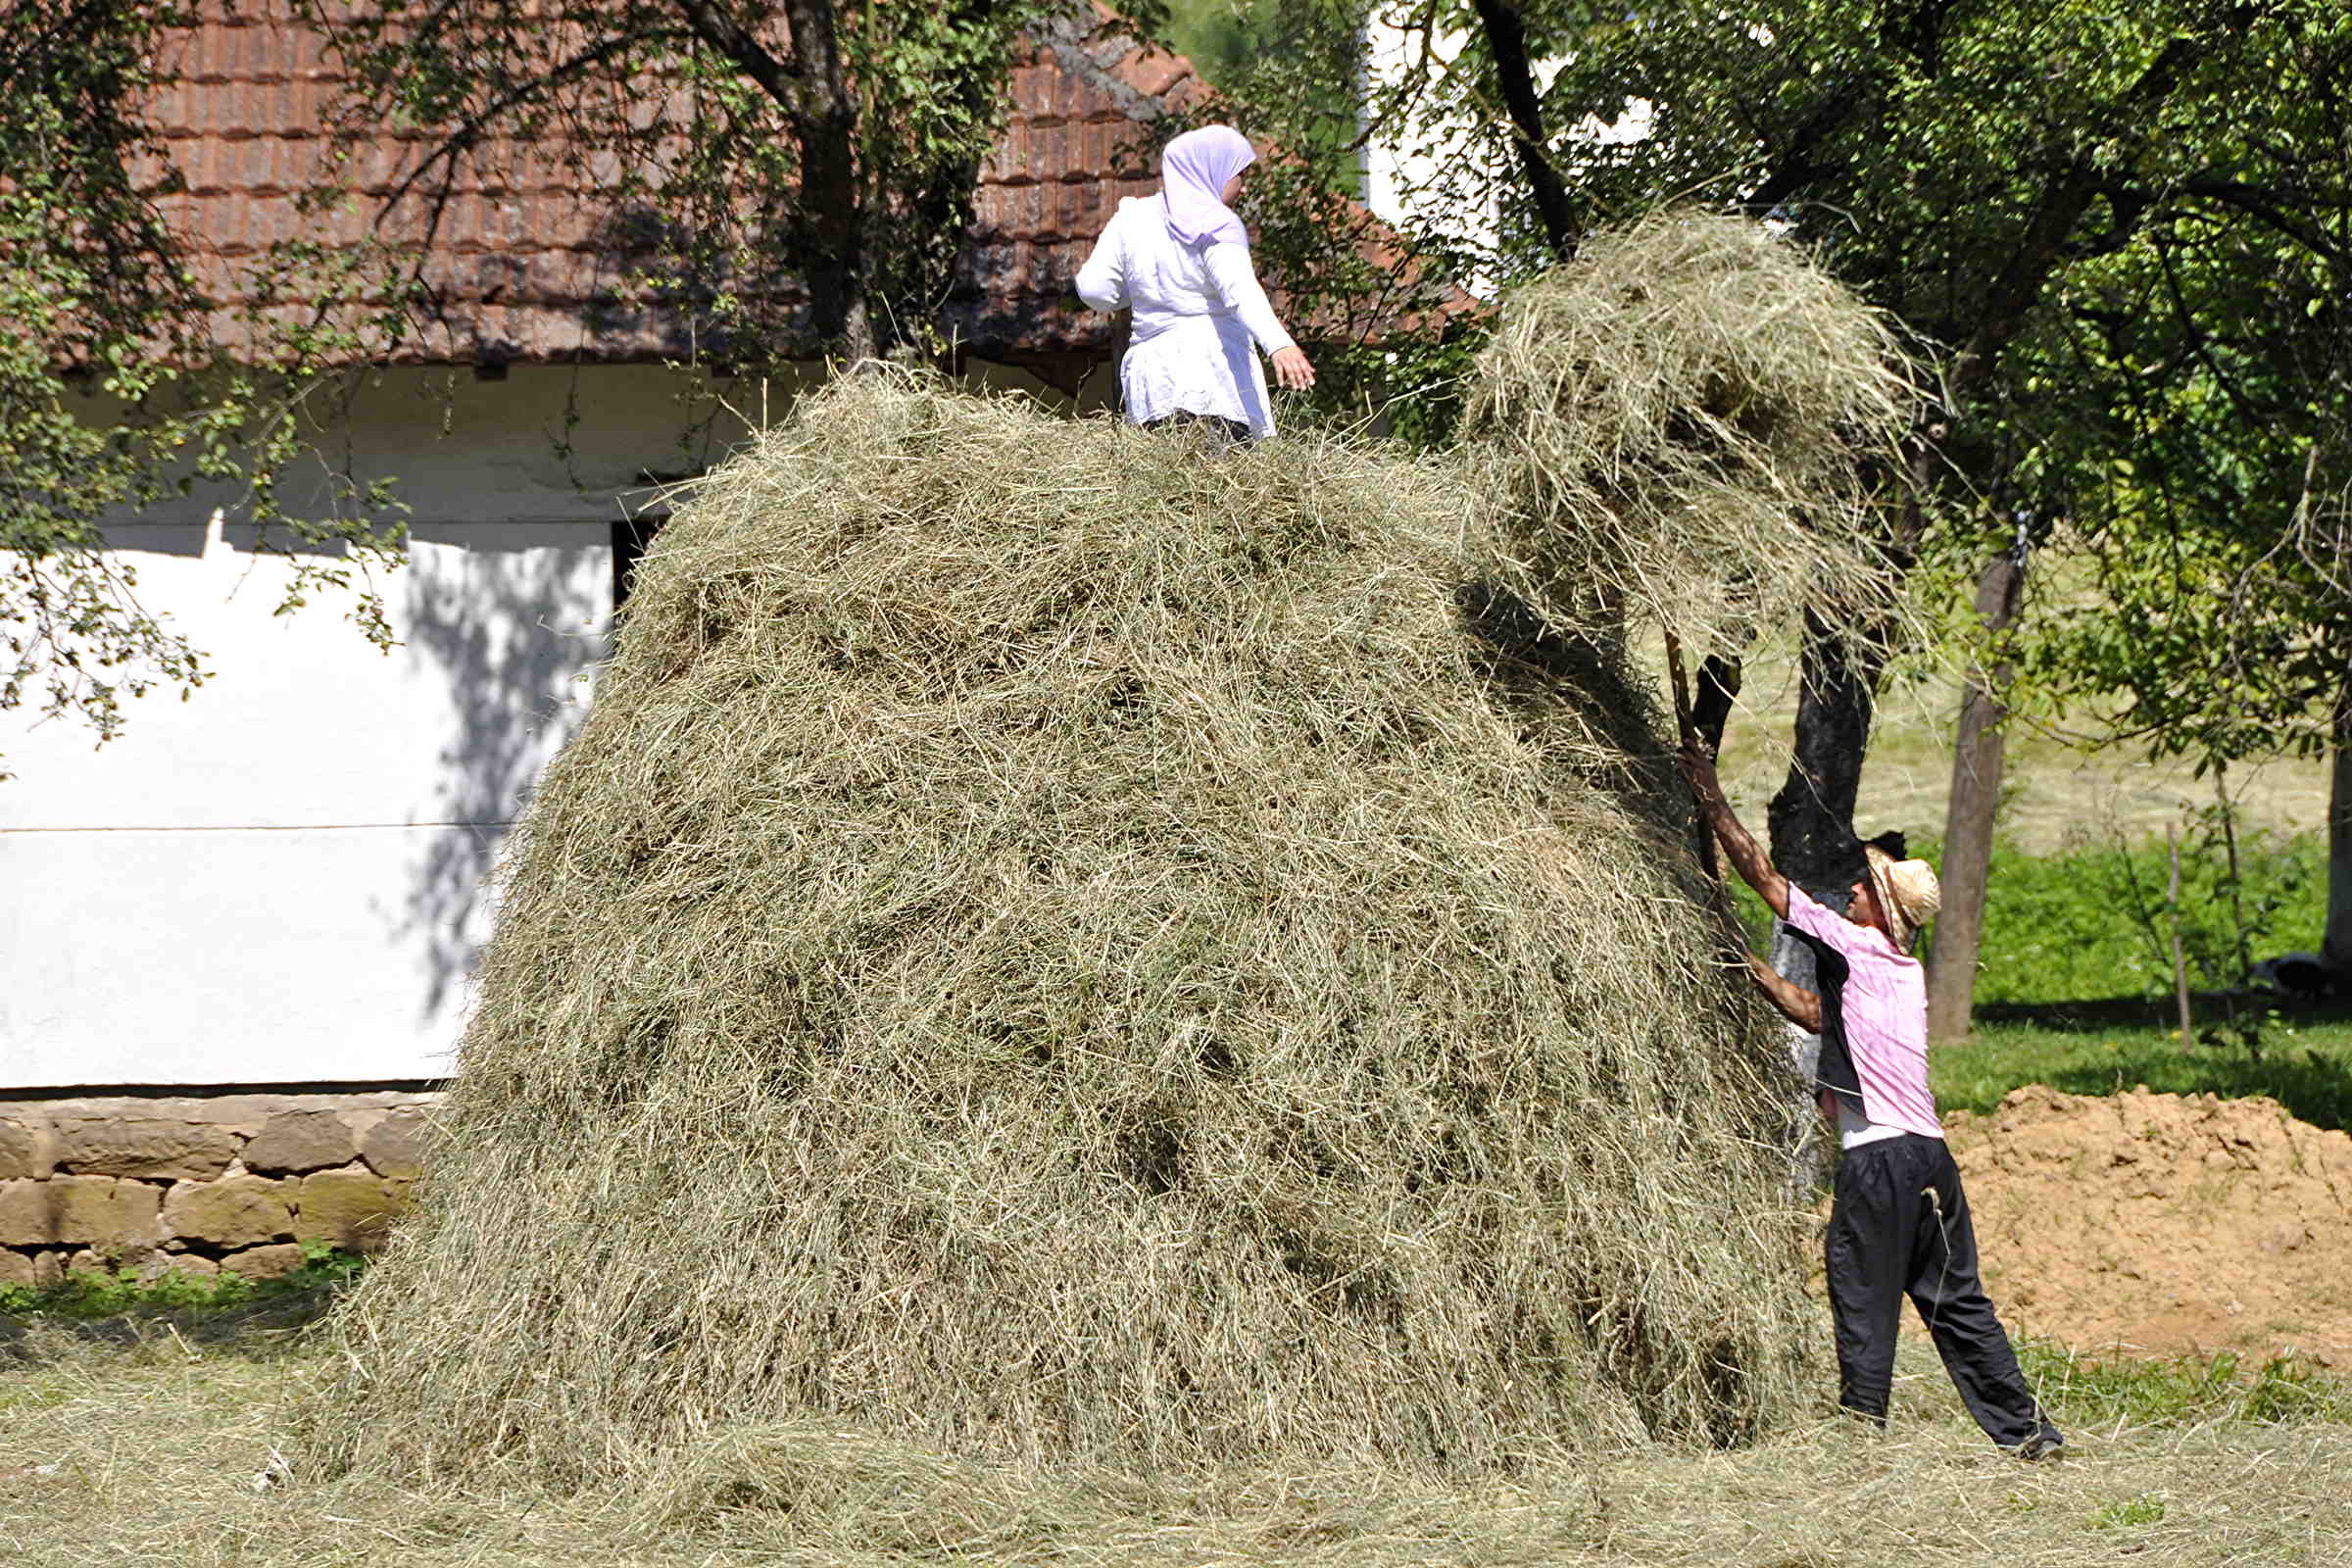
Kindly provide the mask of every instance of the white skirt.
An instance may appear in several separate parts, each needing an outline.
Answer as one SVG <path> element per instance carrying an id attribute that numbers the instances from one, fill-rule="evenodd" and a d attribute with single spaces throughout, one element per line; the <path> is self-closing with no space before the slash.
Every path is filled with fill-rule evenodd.
<path id="1" fill-rule="evenodd" d="M 1174 317 L 1150 336 L 1133 342 L 1122 359 L 1121 379 L 1125 417 L 1138 425 L 1181 413 L 1210 416 L 1246 424 L 1256 437 L 1272 433 L 1273 425 L 1262 366 L 1249 331 L 1235 314 L 1220 313 Z"/>

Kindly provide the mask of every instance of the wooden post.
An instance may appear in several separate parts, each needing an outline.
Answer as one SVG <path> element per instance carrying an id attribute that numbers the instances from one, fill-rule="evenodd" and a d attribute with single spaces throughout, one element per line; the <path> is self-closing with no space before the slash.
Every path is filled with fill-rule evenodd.
<path id="1" fill-rule="evenodd" d="M 2327 910 L 2321 956 L 2340 988 L 2352 980 L 2352 668 L 2346 669 L 2332 716 L 2330 785 L 2328 839 L 2328 858 Z"/>
<path id="2" fill-rule="evenodd" d="M 1997 693 L 2009 680 L 2011 664 L 2000 661 L 1985 679 L 1971 678 L 1965 691 L 1956 739 L 1939 877 L 1943 901 L 1936 919 L 1928 979 L 1930 1040 L 1955 1044 L 1969 1033 L 1994 828 L 2003 767 L 2005 709 Z M 2024 577 L 2023 550 L 2013 550 L 1993 559 L 1980 576 L 1975 606 L 1987 631 L 1997 634 L 2013 623 L 2018 612 Z"/>
<path id="3" fill-rule="evenodd" d="M 1665 648 L 1673 695 L 1680 742 L 1687 746 L 1697 744 L 1700 738 L 1693 722 L 1690 686 L 1679 636 L 1670 629 L 1665 632 Z M 1719 881 L 1721 874 L 1717 859 L 1713 830 L 1701 812 L 1695 825 L 1694 848 L 1701 866 L 1708 878 Z"/>
<path id="4" fill-rule="evenodd" d="M 2234 806 L 2227 786 L 2227 765 L 2218 761 L 2213 768 L 2218 818 L 2223 831 L 2227 865 L 2229 892 L 2238 967 L 2236 987 L 2243 987 L 2253 967 L 2250 937 L 2243 908 L 2241 866 L 2234 830 Z"/>
<path id="5" fill-rule="evenodd" d="M 2189 991 L 2180 931 L 2180 866 L 2178 825 L 2168 825 L 2168 845 L 2170 863 L 2167 903 L 2178 1012 L 2182 1054 L 2189 1054 L 2193 1050 L 2195 1042 Z"/>
<path id="6" fill-rule="evenodd" d="M 2234 806 L 2227 784 L 2227 763 L 2216 761 L 2213 771 L 2217 811 L 2225 843 L 2229 896 L 2237 963 L 2234 978 L 2222 994 L 2224 1024 L 2258 1061 L 2262 1054 L 2260 1035 L 2262 1009 L 2257 1006 L 2240 1015 L 2253 968 L 2251 937 L 2244 912 L 2241 864 L 2234 828 Z"/>

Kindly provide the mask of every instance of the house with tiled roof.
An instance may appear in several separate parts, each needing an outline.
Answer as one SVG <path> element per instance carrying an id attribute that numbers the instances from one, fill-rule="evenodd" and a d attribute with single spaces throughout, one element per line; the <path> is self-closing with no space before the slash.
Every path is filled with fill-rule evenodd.
<path id="1" fill-rule="evenodd" d="M 336 178 L 356 199 L 326 213 L 301 205 L 328 150 L 329 120 L 347 78 L 323 38 L 268 8 L 237 7 L 173 39 L 168 60 L 173 77 L 151 117 L 186 185 L 164 209 L 192 251 L 208 292 L 221 304 L 217 333 L 234 339 L 254 292 L 253 270 L 278 245 L 297 238 L 349 247 L 365 239 L 424 250 L 425 302 L 411 313 L 407 333 L 374 347 L 376 362 L 498 368 L 516 366 L 649 363 L 690 356 L 695 324 L 673 310 L 627 300 L 619 286 L 633 258 L 628 220 L 561 156 L 516 148 L 425 171 L 437 141 L 424 133 L 382 132 Z M 1097 8 L 1076 6 L 1065 19 L 1036 26 L 1007 83 L 1008 119 L 981 172 L 955 290 L 937 325 L 972 359 L 1035 369 L 1051 385 L 1099 367 L 1113 332 L 1105 318 L 1060 308 L 1078 265 L 1120 198 L 1155 188 L 1143 142 L 1152 122 L 1197 99 L 1204 86 L 1184 59 L 1141 43 Z M 299 319 L 316 302 L 299 290 L 271 295 L 270 314 Z"/>
<path id="2" fill-rule="evenodd" d="M 561 168 L 460 172 L 420 253 L 426 296 L 399 331 L 372 347 L 317 433 L 350 474 L 396 478 L 412 538 L 406 566 L 376 581 L 398 644 L 379 653 L 323 599 L 296 615 L 272 616 L 288 572 L 222 497 L 200 497 L 113 520 L 107 539 L 141 597 L 208 655 L 213 676 L 191 702 L 136 704 L 122 739 L 95 750 L 87 731 L 0 714 L 0 749 L 18 777 L 0 793 L 0 879 L 17 892 L 0 914 L 10 983 L 0 993 L 0 1181 L 70 1176 L 152 1184 L 186 1178 L 185 1160 L 66 1156 L 17 1126 L 56 1095 L 253 1107 L 255 1092 L 415 1096 L 447 1074 L 489 907 L 484 882 L 538 772 L 578 724 L 661 481 L 704 468 L 799 384 L 787 376 L 746 393 L 767 408 L 679 404 L 686 323 L 617 292 L 612 218 Z M 1118 200 L 1153 189 L 1147 153 L 1151 123 L 1202 88 L 1187 64 L 1079 12 L 1035 33 L 1010 81 L 1010 117 L 980 179 L 973 219 L 941 324 L 976 384 L 1024 388 L 1076 410 L 1107 403 L 1117 323 L 1067 305 L 1070 279 Z M 286 238 L 419 244 L 418 204 L 377 212 L 425 145 L 388 133 L 354 166 L 361 203 L 309 213 L 299 200 L 328 147 L 325 117 L 340 84 L 335 58 L 277 7 L 237 5 L 177 37 L 155 122 L 184 184 L 167 206 L 235 342 L 254 266 Z M 338 482 L 325 468 L 285 479 L 293 509 L 303 488 Z M 237 1171 L 211 1132 L 196 1166 Z M 265 303 L 296 315 L 315 303 L 294 289 Z M 0 1250 L 0 1284 L 30 1266 Z"/>

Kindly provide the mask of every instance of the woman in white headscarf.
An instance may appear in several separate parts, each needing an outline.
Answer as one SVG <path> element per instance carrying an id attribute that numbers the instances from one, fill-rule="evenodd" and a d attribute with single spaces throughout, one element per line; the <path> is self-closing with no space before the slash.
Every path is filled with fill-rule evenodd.
<path id="1" fill-rule="evenodd" d="M 1173 137 L 1161 154 L 1162 190 L 1156 197 L 1123 199 L 1077 277 L 1077 291 L 1088 307 L 1104 312 L 1133 308 L 1131 342 L 1120 368 L 1126 418 L 1145 426 L 1187 417 L 1209 421 L 1244 439 L 1268 435 L 1273 427 L 1265 378 L 1252 344 L 1270 359 L 1278 384 L 1297 391 L 1313 386 L 1313 367 L 1278 320 L 1253 271 L 1247 233 L 1231 206 L 1255 154 L 1245 137 L 1229 126 L 1211 125 Z"/>

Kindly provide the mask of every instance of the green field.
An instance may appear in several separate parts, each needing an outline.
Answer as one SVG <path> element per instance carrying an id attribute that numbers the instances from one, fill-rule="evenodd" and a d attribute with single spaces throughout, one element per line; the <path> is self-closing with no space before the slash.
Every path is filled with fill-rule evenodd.
<path id="1" fill-rule="evenodd" d="M 2017 854 L 2043 856 L 2086 846 L 2162 843 L 2168 828 L 2183 829 L 2215 800 L 2215 781 L 2183 761 L 2154 762 L 2131 749 L 2083 751 L 2078 741 L 2095 727 L 2085 718 L 2067 726 L 2019 721 L 2010 727 L 1999 835 Z M 1947 672 L 1897 680 L 1880 699 L 1855 819 L 1864 835 L 1897 827 L 1917 838 L 1941 838 L 1960 688 Z M 1727 729 L 1722 765 L 1727 792 L 1751 823 L 1761 826 L 1764 804 L 1787 776 L 1796 670 L 1788 650 L 1766 646 L 1748 658 L 1740 708 Z M 2227 784 L 2247 829 L 2290 838 L 2324 833 L 2328 784 L 2324 760 L 2281 760 L 2230 769 Z M 2316 929 L 2283 944 L 2291 948 L 2316 945 Z"/>
<path id="2" fill-rule="evenodd" d="M 2173 1030 L 2107 1024 L 2061 1025 L 2011 1023 L 1984 1024 L 1969 1042 L 1931 1051 L 1931 1078 L 1940 1111 L 1988 1111 L 2012 1089 L 2034 1082 L 2076 1095 L 2109 1095 L 2143 1085 L 2159 1093 L 2265 1096 L 2277 1100 L 2295 1117 L 2322 1127 L 2352 1130 L 2352 1020 L 2274 1024 L 2258 1058 L 2241 1048 L 2203 1046 L 2184 1054 Z"/>

